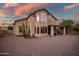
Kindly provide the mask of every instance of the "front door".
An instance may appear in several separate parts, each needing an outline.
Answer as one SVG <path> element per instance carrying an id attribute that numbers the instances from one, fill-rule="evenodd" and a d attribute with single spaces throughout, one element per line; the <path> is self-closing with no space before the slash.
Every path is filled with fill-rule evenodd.
<path id="1" fill-rule="evenodd" d="M 48 26 L 48 35 L 51 35 L 51 26 Z"/>

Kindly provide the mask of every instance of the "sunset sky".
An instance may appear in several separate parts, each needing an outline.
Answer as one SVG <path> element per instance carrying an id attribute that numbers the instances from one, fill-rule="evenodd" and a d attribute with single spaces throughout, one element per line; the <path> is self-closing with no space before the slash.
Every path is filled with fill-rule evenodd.
<path id="1" fill-rule="evenodd" d="M 48 3 L 50 4 L 46 3 L 0 3 L 0 19 L 3 20 L 7 20 L 11 21 L 12 20 L 16 20 L 24 18 L 26 18 L 28 15 L 36 10 L 41 9 L 46 9 L 59 20 L 64 19 L 71 19 L 77 22 L 79 22 L 79 4 L 77 3 L 78 4 L 74 3 Z"/>

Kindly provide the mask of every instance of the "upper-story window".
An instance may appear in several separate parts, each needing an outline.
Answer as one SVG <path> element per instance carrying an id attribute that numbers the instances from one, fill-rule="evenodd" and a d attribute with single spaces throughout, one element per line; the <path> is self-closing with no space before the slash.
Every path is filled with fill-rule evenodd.
<path id="1" fill-rule="evenodd" d="M 41 13 L 41 14 L 36 16 L 37 21 L 42 21 L 47 22 L 47 14 L 45 13 Z"/>
<path id="2" fill-rule="evenodd" d="M 48 22 L 47 21 L 47 14 L 43 13 L 41 13 L 40 17 L 40 21 Z"/>
<path id="3" fill-rule="evenodd" d="M 37 16 L 37 21 L 39 21 L 39 17 L 40 18 L 38 14 Z"/>

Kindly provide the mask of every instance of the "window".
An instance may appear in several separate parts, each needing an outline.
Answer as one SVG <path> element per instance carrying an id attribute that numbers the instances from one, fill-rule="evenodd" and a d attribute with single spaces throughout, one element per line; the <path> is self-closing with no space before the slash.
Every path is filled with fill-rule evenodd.
<path id="1" fill-rule="evenodd" d="M 35 34 L 36 32 L 36 26 L 35 28 Z"/>
<path id="2" fill-rule="evenodd" d="M 39 30 L 40 28 L 39 27 L 35 27 L 35 33 L 39 34 Z"/>
<path id="3" fill-rule="evenodd" d="M 47 14 L 43 13 L 41 13 L 40 18 L 41 21 L 47 22 Z"/>
<path id="4" fill-rule="evenodd" d="M 41 33 L 47 33 L 47 27 L 41 27 Z"/>
<path id="5" fill-rule="evenodd" d="M 44 33 L 47 33 L 47 27 L 44 27 Z"/>
<path id="6" fill-rule="evenodd" d="M 37 15 L 37 21 L 39 21 L 39 15 Z"/>
<path id="7" fill-rule="evenodd" d="M 37 34 L 39 34 L 39 27 L 37 27 Z"/>
<path id="8" fill-rule="evenodd" d="M 41 33 L 43 33 L 43 27 L 41 27 Z"/>
<path id="9" fill-rule="evenodd" d="M 22 26 L 19 26 L 19 31 L 21 34 L 22 30 Z"/>

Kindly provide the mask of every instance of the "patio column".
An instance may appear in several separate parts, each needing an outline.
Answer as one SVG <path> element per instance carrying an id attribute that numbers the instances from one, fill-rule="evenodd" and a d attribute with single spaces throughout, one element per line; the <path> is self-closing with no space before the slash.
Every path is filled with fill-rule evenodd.
<path id="1" fill-rule="evenodd" d="M 63 31 L 63 35 L 67 34 L 66 33 L 66 27 L 64 27 Z"/>
<path id="2" fill-rule="evenodd" d="M 32 35 L 31 32 L 31 19 L 30 22 L 30 37 Z"/>
<path id="3" fill-rule="evenodd" d="M 54 36 L 54 28 L 55 27 L 51 26 L 51 36 Z"/>

